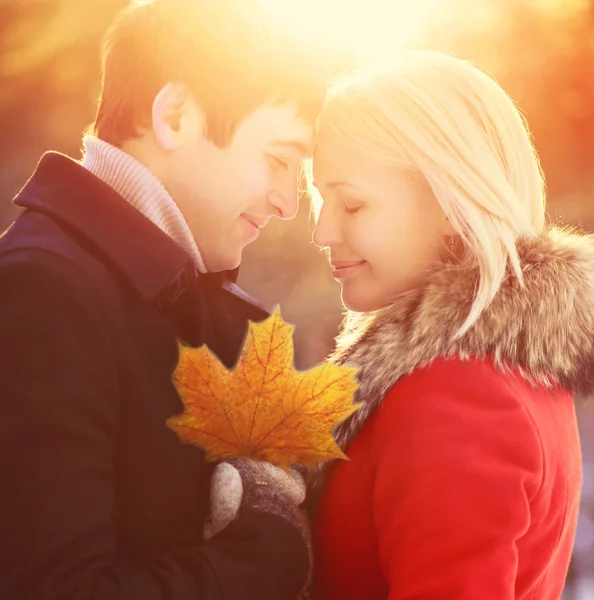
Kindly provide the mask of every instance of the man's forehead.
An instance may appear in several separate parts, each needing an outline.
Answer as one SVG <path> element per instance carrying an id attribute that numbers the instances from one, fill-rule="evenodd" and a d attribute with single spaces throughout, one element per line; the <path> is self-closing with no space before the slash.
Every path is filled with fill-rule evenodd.
<path id="1" fill-rule="evenodd" d="M 307 122 L 299 114 L 295 107 L 288 105 L 277 106 L 273 105 L 265 105 L 258 108 L 245 122 L 245 128 L 253 134 L 257 134 L 265 138 L 268 144 L 274 143 L 281 147 L 297 150 L 310 155 L 313 150 L 315 129 L 313 124 Z"/>
<path id="2" fill-rule="evenodd" d="M 283 150 L 293 150 L 302 155 L 309 156 L 313 154 L 314 142 L 313 130 L 309 137 L 300 136 L 293 138 L 284 138 L 272 139 L 271 144 L 273 147 Z"/>

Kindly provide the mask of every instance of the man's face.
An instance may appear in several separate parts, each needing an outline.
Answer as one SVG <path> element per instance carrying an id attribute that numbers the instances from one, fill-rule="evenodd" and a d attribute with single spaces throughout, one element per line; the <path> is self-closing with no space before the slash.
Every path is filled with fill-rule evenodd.
<path id="1" fill-rule="evenodd" d="M 284 219 L 293 219 L 298 209 L 298 180 L 301 161 L 310 154 L 313 146 L 313 127 L 300 118 L 292 105 L 263 105 L 249 116 L 240 124 L 230 145 L 222 150 L 204 137 L 202 113 L 197 106 L 187 108 L 177 123 L 175 148 L 169 150 L 158 174 L 184 215 L 196 240 L 208 271 L 233 270 L 239 265 L 243 248 L 258 237 L 260 229 L 274 216 Z"/>

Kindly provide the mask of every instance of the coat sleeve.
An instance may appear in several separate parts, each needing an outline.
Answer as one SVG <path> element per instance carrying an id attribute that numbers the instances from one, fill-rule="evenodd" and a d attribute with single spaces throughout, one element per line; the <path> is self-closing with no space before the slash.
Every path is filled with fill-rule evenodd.
<path id="1" fill-rule="evenodd" d="M 118 373 L 110 335 L 89 292 L 74 284 L 71 276 L 45 265 L 7 261 L 0 265 L 0 489 L 0 598 L 39 600 L 191 600 L 290 599 L 296 596 L 307 578 L 308 558 L 306 546 L 297 530 L 278 516 L 255 512 L 247 513 L 206 544 L 189 548 L 181 548 L 140 561 L 130 560 L 119 552 L 112 515 L 114 503 L 113 459 L 118 429 Z"/>
<path id="2" fill-rule="evenodd" d="M 528 529 L 530 522 L 530 502 L 539 489 L 542 473 L 542 455 L 540 442 L 533 423 L 502 378 L 485 365 L 467 363 L 458 374 L 455 366 L 445 367 L 441 375 L 431 367 L 401 381 L 385 398 L 377 418 L 377 475 L 373 498 L 375 527 L 378 535 L 381 566 L 390 589 L 389 600 L 455 600 L 468 599 L 499 600 L 514 599 L 518 557 L 517 542 Z"/>

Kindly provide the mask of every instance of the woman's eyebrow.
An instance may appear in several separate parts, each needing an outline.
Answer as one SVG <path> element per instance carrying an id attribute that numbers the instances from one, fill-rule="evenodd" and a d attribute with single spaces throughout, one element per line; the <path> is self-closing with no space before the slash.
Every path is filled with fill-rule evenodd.
<path id="1" fill-rule="evenodd" d="M 361 189 L 355 185 L 345 180 L 337 180 L 322 184 L 328 189 L 332 189 L 343 186 L 350 187 L 356 189 Z M 316 188 L 319 185 L 314 181 L 312 183 Z"/>

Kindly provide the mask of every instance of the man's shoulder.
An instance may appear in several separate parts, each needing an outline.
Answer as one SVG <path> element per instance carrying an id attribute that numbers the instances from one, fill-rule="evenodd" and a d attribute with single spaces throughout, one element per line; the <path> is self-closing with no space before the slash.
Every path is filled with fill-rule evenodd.
<path id="1" fill-rule="evenodd" d="M 0 272 L 20 273 L 23 280 L 31 280 L 37 278 L 44 280 L 51 276 L 77 288 L 98 288 L 109 294 L 112 301 L 117 301 L 120 293 L 115 279 L 106 266 L 93 255 L 76 237 L 50 216 L 34 211 L 24 211 L 0 238 Z M 39 288 L 39 294 L 43 296 L 43 290 Z"/>

